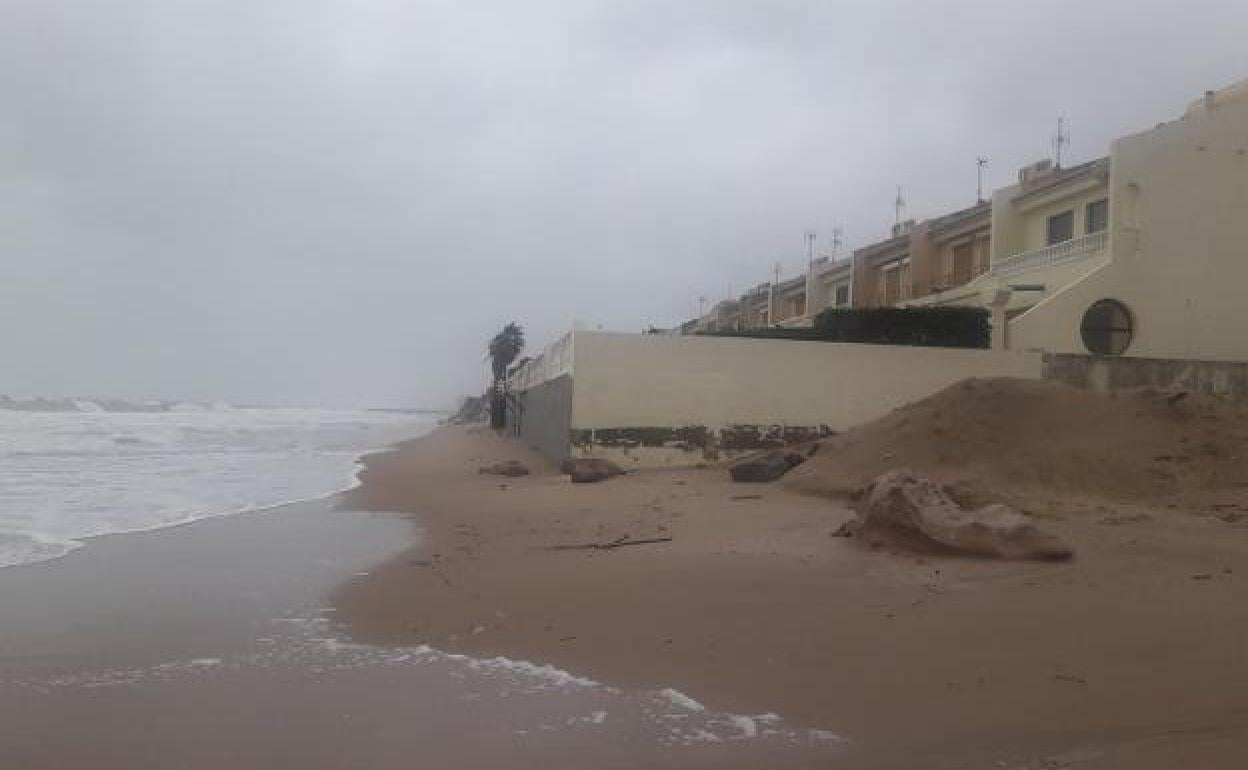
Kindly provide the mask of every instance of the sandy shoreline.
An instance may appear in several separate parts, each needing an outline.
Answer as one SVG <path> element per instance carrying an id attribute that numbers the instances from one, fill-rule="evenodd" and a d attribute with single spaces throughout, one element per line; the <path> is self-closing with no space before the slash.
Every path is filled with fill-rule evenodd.
<path id="1" fill-rule="evenodd" d="M 267 512 L 209 519 L 175 528 L 99 539 L 63 559 L 0 571 L 0 766 L 34 770 L 88 767 L 98 770 L 145 768 L 307 770 L 506 767 L 513 770 L 584 766 L 620 770 L 641 766 L 689 770 L 756 766 L 778 758 L 785 767 L 821 767 L 840 745 L 763 719 L 747 721 L 689 708 L 663 693 L 620 692 L 520 661 L 464 658 L 419 645 L 357 646 L 343 635 L 325 598 L 337 584 L 364 578 L 369 566 L 412 542 L 412 522 L 387 514 L 339 511 L 320 500 Z"/>
<path id="2" fill-rule="evenodd" d="M 828 534 L 851 514 L 839 503 L 777 487 L 732 485 L 718 469 L 643 472 L 595 485 L 572 485 L 538 457 L 482 428 L 453 426 L 366 459 L 361 486 L 346 496 L 353 507 L 418 513 L 428 541 L 343 586 L 334 594 L 339 617 L 357 639 L 386 644 L 418 642 L 479 656 L 505 655 L 553 665 L 615 685 L 642 688 L 675 687 L 713 708 L 738 713 L 775 712 L 792 722 L 849 736 L 852 767 L 897 767 L 971 767 L 1048 759 L 1082 767 L 1166 767 L 1181 757 L 1203 756 L 1213 766 L 1248 745 L 1248 608 L 1242 601 L 1248 549 L 1243 526 L 1171 512 L 1097 518 L 1051 515 L 1044 524 L 1077 546 L 1080 558 L 1066 565 L 904 557 L 871 551 Z M 550 549 L 622 537 L 671 536 L 672 542 L 603 551 Z M 536 473 L 510 480 L 476 473 L 480 464 L 519 458 Z"/>

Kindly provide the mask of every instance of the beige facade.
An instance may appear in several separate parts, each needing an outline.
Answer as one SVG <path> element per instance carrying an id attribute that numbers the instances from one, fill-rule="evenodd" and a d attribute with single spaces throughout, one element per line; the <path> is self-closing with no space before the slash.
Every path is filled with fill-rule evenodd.
<path id="1" fill-rule="evenodd" d="M 1107 157 L 1067 169 L 1056 169 L 1043 164 L 1036 164 L 1023 172 L 1019 183 L 996 191 L 993 196 L 991 290 L 1010 289 L 1007 310 L 1014 314 L 1040 302 L 1106 263 L 1110 255 L 1108 226 L 1110 165 Z"/>
<path id="2" fill-rule="evenodd" d="M 740 299 L 738 328 L 803 324 L 842 297 L 856 307 L 960 305 L 992 309 L 994 345 L 1076 354 L 1086 353 L 1217 361 L 1248 360 L 1248 335 L 1240 334 L 1240 289 L 1248 275 L 1248 240 L 1241 231 L 1248 206 L 1248 80 L 1195 102 L 1180 119 L 1114 142 L 1110 156 L 1068 168 L 1041 161 L 1022 170 L 1017 183 L 994 191 L 991 201 L 939 218 L 900 225 L 891 238 L 858 249 L 846 263 L 817 264 L 808 276 L 771 289 L 767 283 Z"/>
<path id="3" fill-rule="evenodd" d="M 1244 236 L 1248 201 L 1248 80 L 1195 102 L 1180 119 L 1114 142 L 1110 156 L 1109 257 L 1095 269 L 1018 316 L 1009 326 L 1008 339 L 1011 348 L 1038 348 L 1057 353 L 1083 353 L 1107 343 L 1122 347 L 1121 355 L 1218 361 L 1248 360 L 1248 335 L 1244 334 L 1243 286 L 1248 278 L 1248 237 Z M 1107 299 L 1117 312 L 1096 317 L 1093 305 Z"/>
<path id="4" fill-rule="evenodd" d="M 685 333 L 696 333 L 730 331 L 740 330 L 742 326 L 742 302 L 737 300 L 723 300 L 715 305 L 709 312 L 693 322 Z"/>
<path id="5" fill-rule="evenodd" d="M 755 287 L 741 297 L 740 301 L 740 329 L 764 328 L 770 325 L 772 296 L 770 284 L 764 283 Z"/>
<path id="6" fill-rule="evenodd" d="M 1104 159 L 1061 170 L 1044 161 L 1021 170 L 1019 183 L 994 191 L 991 204 L 981 215 L 990 217 L 988 225 L 975 233 L 974 256 L 963 253 L 961 261 L 974 261 L 976 274 L 971 280 L 952 287 L 942 287 L 907 304 L 914 305 L 949 305 L 991 307 L 1000 314 L 997 326 L 1104 264 L 1109 258 L 1107 223 L 1108 219 L 1109 159 Z M 984 238 L 988 238 L 986 255 Z"/>
<path id="7" fill-rule="evenodd" d="M 980 278 L 987 272 L 990 262 L 991 205 L 985 201 L 972 207 L 921 222 L 911 233 L 911 304 L 921 304 L 925 298 L 944 293 L 957 291 Z"/>
<path id="8" fill-rule="evenodd" d="M 774 326 L 787 327 L 811 326 L 814 316 L 823 310 L 834 307 L 850 307 L 852 302 L 852 259 L 835 260 L 822 256 L 813 262 L 811 271 L 777 284 L 766 283 L 758 285 L 739 298 L 720 301 L 703 315 L 684 323 L 672 331 L 676 334 L 692 334 L 748 330 Z"/>
<path id="9" fill-rule="evenodd" d="M 1096 221 L 1096 204 L 1108 199 L 1109 158 L 1103 158 L 1069 168 L 1056 168 L 1047 161 L 1035 164 L 1021 171 L 1019 183 L 995 191 L 993 197 L 992 258 L 995 263 L 1036 251 L 1091 233 L 1106 230 L 1104 220 Z"/>
<path id="10" fill-rule="evenodd" d="M 912 288 L 910 269 L 911 222 L 900 226 L 892 238 L 857 249 L 853 255 L 853 280 L 854 288 L 853 305 L 858 308 L 889 307 L 911 298 Z"/>
<path id="11" fill-rule="evenodd" d="M 890 239 L 858 249 L 854 255 L 855 307 L 891 307 L 915 304 L 942 304 L 925 299 L 935 294 L 954 291 L 977 280 L 988 270 L 990 255 L 991 205 L 983 202 L 969 208 L 917 223 L 909 222 L 901 224 Z"/>
<path id="12" fill-rule="evenodd" d="M 802 275 L 775 285 L 773 293 L 773 309 L 772 324 L 782 326 L 793 326 L 806 324 L 809 320 L 807 313 L 807 294 L 808 288 L 806 275 Z"/>
<path id="13" fill-rule="evenodd" d="M 824 257 L 815 261 L 807 277 L 809 302 L 809 311 L 811 318 L 824 310 L 832 308 L 848 308 L 852 306 L 853 286 L 852 266 L 854 262 L 849 258 L 840 260 Z"/>

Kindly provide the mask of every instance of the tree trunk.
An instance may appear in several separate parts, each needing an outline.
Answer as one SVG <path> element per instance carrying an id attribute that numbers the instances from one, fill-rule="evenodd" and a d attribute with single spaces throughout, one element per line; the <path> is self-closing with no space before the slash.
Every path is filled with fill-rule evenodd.
<path id="1" fill-rule="evenodd" d="M 504 383 L 496 382 L 492 390 L 490 416 L 491 414 L 491 427 L 497 430 L 501 430 L 505 428 L 506 424 L 506 400 L 505 387 Z"/>

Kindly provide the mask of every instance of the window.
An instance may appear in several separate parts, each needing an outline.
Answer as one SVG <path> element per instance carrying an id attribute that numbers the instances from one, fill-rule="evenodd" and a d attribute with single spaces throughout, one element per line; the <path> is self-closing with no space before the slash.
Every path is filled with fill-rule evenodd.
<path id="1" fill-rule="evenodd" d="M 838 307 L 844 306 L 849 304 L 849 286 L 845 284 L 835 286 L 834 305 Z"/>
<path id="2" fill-rule="evenodd" d="M 961 285 L 966 283 L 973 277 L 974 263 L 974 255 L 971 242 L 954 246 L 952 253 L 952 272 L 947 278 L 948 285 Z"/>
<path id="3" fill-rule="evenodd" d="M 1093 354 L 1112 356 L 1121 355 L 1131 343 L 1133 332 L 1133 323 L 1131 315 L 1125 305 L 1113 299 L 1102 299 L 1092 304 L 1084 314 L 1080 329 L 1082 340 L 1086 348 Z"/>
<path id="4" fill-rule="evenodd" d="M 903 281 L 902 274 L 902 267 L 896 262 L 882 269 L 883 288 L 882 305 L 887 307 L 893 305 L 901 299 Z"/>
<path id="5" fill-rule="evenodd" d="M 1068 211 L 1048 217 L 1047 223 L 1046 244 L 1051 245 L 1071 240 L 1074 234 L 1073 227 L 1073 211 Z"/>
<path id="6" fill-rule="evenodd" d="M 1087 204 L 1085 212 L 1085 232 L 1089 234 L 1101 232 L 1108 228 L 1108 218 L 1109 212 L 1107 199 L 1101 199 Z"/>

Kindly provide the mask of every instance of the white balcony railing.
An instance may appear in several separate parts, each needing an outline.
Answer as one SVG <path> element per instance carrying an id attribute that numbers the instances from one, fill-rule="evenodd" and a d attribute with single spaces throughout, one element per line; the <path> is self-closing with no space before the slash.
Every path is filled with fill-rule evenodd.
<path id="1" fill-rule="evenodd" d="M 543 351 L 512 371 L 508 379 L 508 388 L 513 392 L 523 392 L 546 381 L 571 372 L 573 365 L 573 334 L 569 332 L 545 347 Z"/>
<path id="2" fill-rule="evenodd" d="M 1016 254 L 994 261 L 991 272 L 995 275 L 1006 276 L 1040 268 L 1045 268 L 1065 263 L 1074 262 L 1089 258 L 1103 252 L 1108 245 L 1108 231 L 1101 231 L 1052 245 L 1045 248 Z"/>

